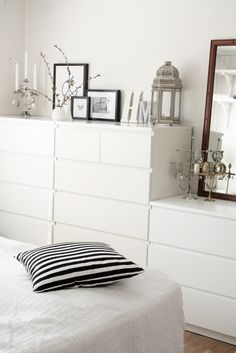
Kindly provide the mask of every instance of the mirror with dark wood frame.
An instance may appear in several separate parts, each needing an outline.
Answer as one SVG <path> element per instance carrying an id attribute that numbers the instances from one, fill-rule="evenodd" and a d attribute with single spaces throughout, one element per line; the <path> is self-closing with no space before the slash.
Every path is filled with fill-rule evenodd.
<path id="1" fill-rule="evenodd" d="M 231 166 L 231 173 L 223 178 L 216 178 L 212 194 L 212 197 L 227 200 L 236 201 L 236 179 L 233 175 L 236 171 L 236 39 L 225 40 L 211 40 L 206 99 L 204 124 L 202 142 L 202 151 L 223 151 L 223 162 L 227 167 Z M 201 196 L 208 196 L 208 191 L 206 178 L 201 178 L 199 182 L 198 194 Z M 204 161 L 211 161 L 211 153 L 203 153 Z"/>

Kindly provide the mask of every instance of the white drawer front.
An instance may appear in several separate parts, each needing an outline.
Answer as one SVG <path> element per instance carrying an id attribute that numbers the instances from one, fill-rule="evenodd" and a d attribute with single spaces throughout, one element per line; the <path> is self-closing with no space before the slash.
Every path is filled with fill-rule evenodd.
<path id="1" fill-rule="evenodd" d="M 0 151 L 8 151 L 15 152 L 15 131 L 13 125 L 5 123 L 0 122 Z"/>
<path id="2" fill-rule="evenodd" d="M 4 183 L 0 182 L 0 210 L 30 216 L 47 220 L 51 220 L 51 212 L 50 212 L 52 192 L 48 190 L 44 189 L 40 189 L 36 188 L 13 184 Z"/>
<path id="3" fill-rule="evenodd" d="M 54 146 L 54 131 L 53 124 L 41 125 L 36 122 L 35 124 L 27 126 L 22 126 L 21 128 L 17 125 L 16 138 L 16 151 L 19 153 L 23 153 L 44 156 L 53 156 Z"/>
<path id="4" fill-rule="evenodd" d="M 130 239 L 125 237 L 112 235 L 112 234 L 105 233 L 84 229 L 77 227 L 68 226 L 57 223 L 54 229 L 54 242 L 77 241 L 95 241 L 104 242 L 108 244 L 123 255 L 141 266 L 145 266 L 146 264 L 147 243 L 144 241 L 134 239 Z"/>
<path id="5" fill-rule="evenodd" d="M 73 125 L 71 128 L 65 127 L 59 127 L 56 132 L 56 157 L 68 159 L 74 159 L 79 160 L 86 161 L 99 162 L 100 144 L 100 134 L 99 130 L 93 129 L 90 130 L 82 128 L 77 127 Z"/>
<path id="6" fill-rule="evenodd" d="M 0 122 L 0 151 L 6 151 L 27 154 L 33 155 L 48 156 L 53 156 L 54 142 L 54 130 L 53 123 L 41 123 L 37 121 L 35 122 L 27 122 L 20 119 L 19 118 L 19 122 L 14 120 L 9 122 Z"/>
<path id="7" fill-rule="evenodd" d="M 197 291 L 189 288 L 182 287 L 183 298 L 184 304 L 184 310 L 186 323 L 211 330 L 217 332 L 231 336 L 236 337 L 236 301 L 228 298 L 222 297 L 209 293 Z"/>
<path id="8" fill-rule="evenodd" d="M 44 245 L 48 244 L 49 233 L 51 229 L 51 224 L 46 221 L 39 220 L 32 218 L 24 216 L 9 213 L 5 212 L 0 212 L 0 236 L 1 236 L 19 241 L 27 242 L 33 244 L 40 245 Z"/>
<path id="9" fill-rule="evenodd" d="M 148 206 L 128 203 L 123 202 L 92 197 L 72 194 L 61 192 L 56 192 L 55 199 L 55 221 L 62 223 L 113 233 L 130 236 L 136 238 L 147 239 L 148 219 L 148 215 L 149 211 Z"/>
<path id="10" fill-rule="evenodd" d="M 148 263 L 150 267 L 154 267 L 165 272 L 173 279 L 179 282 L 183 285 L 194 288 L 204 290 L 215 293 L 231 297 L 236 298 L 236 283 L 235 279 L 236 267 L 236 261 L 218 257 L 206 255 L 160 245 L 151 244 L 149 251 L 149 256 Z"/>
<path id="11" fill-rule="evenodd" d="M 8 153 L 0 153 L 0 180 L 18 183 L 47 188 L 53 188 L 53 160 L 49 158 L 34 156 L 20 155 Z"/>
<path id="12" fill-rule="evenodd" d="M 71 161 L 60 160 L 56 162 L 56 189 L 66 191 L 102 197 L 107 198 L 148 204 L 149 199 L 149 180 L 150 174 L 148 170 L 134 168 L 120 167 L 105 165 Z"/>
<path id="13" fill-rule="evenodd" d="M 236 220 L 226 219 L 205 215 L 190 213 L 185 213 L 180 211 L 155 207 L 150 210 L 150 240 L 164 244 L 208 253 L 236 259 L 236 235 L 235 237 Z"/>
<path id="14" fill-rule="evenodd" d="M 107 132 L 102 132 L 101 137 L 101 162 L 112 164 L 138 167 L 149 168 L 151 159 L 151 134 L 149 133 L 144 134 L 140 133 L 127 133 L 126 131 L 118 132 L 114 132 L 111 131 Z"/>

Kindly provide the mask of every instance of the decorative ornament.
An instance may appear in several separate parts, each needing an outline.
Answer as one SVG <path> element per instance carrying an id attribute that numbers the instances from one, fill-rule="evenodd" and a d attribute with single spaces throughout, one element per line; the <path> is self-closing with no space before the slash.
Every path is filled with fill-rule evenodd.
<path id="1" fill-rule="evenodd" d="M 14 92 L 15 96 L 16 94 L 16 99 L 13 99 L 12 104 L 15 104 L 19 109 L 20 107 L 20 115 L 23 116 L 27 118 L 31 116 L 31 111 L 35 106 L 35 97 L 39 95 L 38 91 L 30 88 L 30 84 L 29 79 L 25 78 L 22 85 L 17 89 Z"/>
<path id="2" fill-rule="evenodd" d="M 159 68 L 156 73 L 156 76 L 153 81 L 152 87 L 151 110 L 151 121 L 154 125 L 156 123 L 163 124 L 167 124 L 171 125 L 180 123 L 180 112 L 181 96 L 182 82 L 179 76 L 179 72 L 176 67 L 172 65 L 171 61 L 166 61 L 164 65 Z"/>

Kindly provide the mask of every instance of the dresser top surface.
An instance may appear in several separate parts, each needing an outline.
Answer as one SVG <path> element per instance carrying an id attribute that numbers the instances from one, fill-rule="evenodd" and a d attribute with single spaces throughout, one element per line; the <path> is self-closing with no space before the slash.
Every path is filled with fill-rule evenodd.
<path id="1" fill-rule="evenodd" d="M 118 122 L 97 121 L 85 120 L 79 120 L 79 119 L 71 121 L 59 121 L 55 122 L 49 117 L 37 116 L 33 116 L 29 118 L 25 118 L 21 116 L 0 116 L 0 122 L 13 123 L 26 123 L 24 124 L 30 123 L 34 124 L 35 123 L 44 123 L 55 124 L 59 127 L 69 127 L 74 126 L 84 128 L 100 128 L 105 129 L 128 130 L 132 130 L 142 132 L 151 132 L 154 130 L 167 130 L 171 129 L 173 130 L 183 128 L 187 129 L 191 129 L 191 126 L 183 125 L 176 125 L 172 126 L 166 125 L 158 125 L 146 124 L 148 125 L 140 124 L 133 124 Z"/>
<path id="2" fill-rule="evenodd" d="M 199 196 L 197 200 L 189 200 L 183 199 L 183 196 L 172 197 L 158 200 L 150 202 L 152 207 L 169 209 L 191 213 L 195 213 L 213 216 L 232 219 L 236 220 L 236 202 L 229 201 L 219 200 L 218 199 L 213 202 L 209 202 L 205 201 L 204 202 L 205 198 Z"/>

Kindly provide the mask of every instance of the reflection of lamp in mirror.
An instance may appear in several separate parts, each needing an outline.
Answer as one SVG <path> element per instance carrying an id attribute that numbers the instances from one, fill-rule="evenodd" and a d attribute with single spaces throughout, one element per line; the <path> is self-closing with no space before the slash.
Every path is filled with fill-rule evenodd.
<path id="1" fill-rule="evenodd" d="M 176 67 L 172 66 L 171 61 L 166 61 L 164 65 L 159 68 L 156 73 L 156 76 L 153 81 L 152 88 L 151 111 L 151 120 L 154 124 L 156 123 L 171 124 L 169 125 L 175 124 L 180 122 L 180 110 L 181 96 L 182 82 L 179 77 L 179 73 Z"/>

